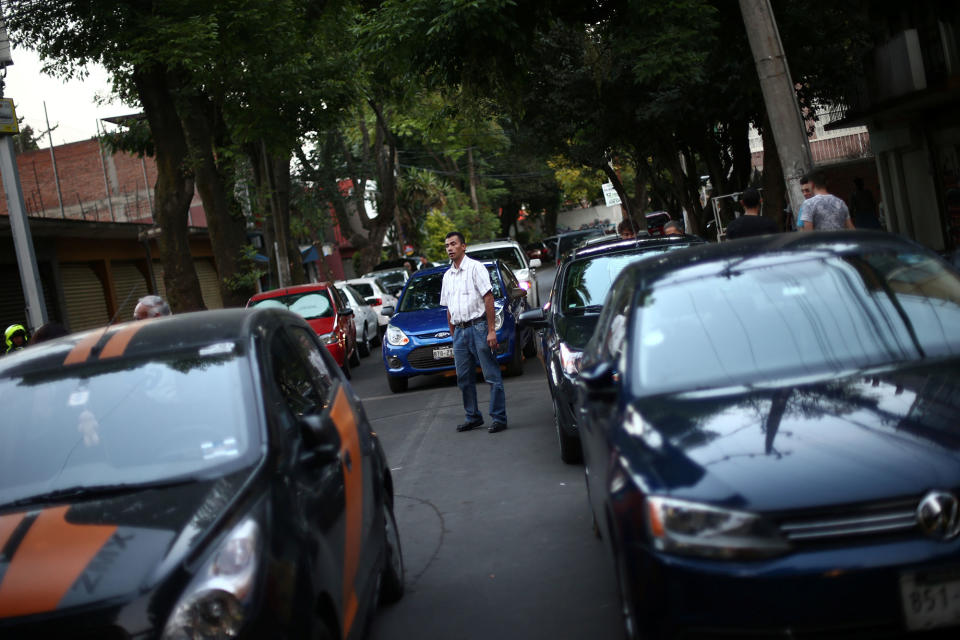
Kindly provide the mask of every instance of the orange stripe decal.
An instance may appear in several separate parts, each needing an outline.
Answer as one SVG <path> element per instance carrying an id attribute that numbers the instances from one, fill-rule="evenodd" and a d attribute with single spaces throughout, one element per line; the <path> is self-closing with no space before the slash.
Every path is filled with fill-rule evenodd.
<path id="1" fill-rule="evenodd" d="M 341 454 L 341 468 L 344 475 L 346 512 L 345 517 L 345 539 L 343 585 L 343 638 L 346 638 L 351 628 L 358 606 L 355 590 L 355 580 L 359 562 L 362 533 L 363 498 L 363 461 L 355 415 L 344 391 L 340 386 L 331 409 L 331 418 L 339 433 L 342 445 Z M 351 463 L 348 469 L 347 460 Z"/>
<path id="2" fill-rule="evenodd" d="M 29 615 L 54 610 L 65 594 L 117 529 L 116 525 L 75 525 L 67 522 L 65 518 L 69 505 L 47 509 L 40 513 L 15 552 L 0 587 L 0 618 Z"/>
<path id="3" fill-rule="evenodd" d="M 110 338 L 102 350 L 99 357 L 104 358 L 117 357 L 122 355 L 131 340 L 138 331 L 144 326 L 143 323 L 135 323 L 114 333 Z"/>
<path id="4" fill-rule="evenodd" d="M 0 551 L 4 547 L 13 532 L 24 518 L 26 514 L 21 513 L 17 514 L 11 514 L 0 516 Z"/>
<path id="5" fill-rule="evenodd" d="M 65 365 L 80 364 L 87 360 L 93 348 L 100 340 L 103 336 L 103 332 L 97 331 L 78 342 L 66 357 L 63 363 Z"/>

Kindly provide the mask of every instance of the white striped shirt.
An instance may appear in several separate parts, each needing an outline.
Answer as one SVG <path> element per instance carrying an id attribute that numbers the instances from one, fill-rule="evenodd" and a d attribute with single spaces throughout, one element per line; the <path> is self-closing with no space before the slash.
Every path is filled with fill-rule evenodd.
<path id="1" fill-rule="evenodd" d="M 459 267 L 451 266 L 445 273 L 443 277 L 440 304 L 447 307 L 451 320 L 455 324 L 473 320 L 485 314 L 484 295 L 492 290 L 489 274 L 485 266 L 478 261 L 464 255 Z"/>

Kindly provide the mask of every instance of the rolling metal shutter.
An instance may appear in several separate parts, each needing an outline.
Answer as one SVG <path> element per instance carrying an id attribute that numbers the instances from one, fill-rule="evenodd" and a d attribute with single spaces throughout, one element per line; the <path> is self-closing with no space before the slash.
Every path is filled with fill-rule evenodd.
<path id="1" fill-rule="evenodd" d="M 73 332 L 106 325 L 110 319 L 103 284 L 91 266 L 85 263 L 78 264 L 62 264 L 60 268 L 63 285 L 68 329 Z"/>
<path id="2" fill-rule="evenodd" d="M 219 277 L 211 259 L 195 259 L 194 263 L 200 285 L 201 291 L 205 306 L 209 309 L 220 309 L 224 307 L 219 287 Z"/>
<path id="3" fill-rule="evenodd" d="M 37 328 L 28 326 L 25 298 L 23 294 L 19 270 L 16 265 L 0 265 L 0 283 L 4 283 L 0 290 L 0 335 L 10 324 L 20 324 L 32 330 Z M 60 316 L 50 262 L 38 263 L 38 268 L 48 320 L 59 322 Z M 0 339 L 0 351 L 2 351 L 2 339 Z"/>
<path id="4" fill-rule="evenodd" d="M 149 293 L 146 279 L 134 262 L 112 262 L 112 270 L 117 302 L 120 306 L 117 316 L 117 322 L 123 322 L 133 319 L 133 311 L 139 299 Z"/>

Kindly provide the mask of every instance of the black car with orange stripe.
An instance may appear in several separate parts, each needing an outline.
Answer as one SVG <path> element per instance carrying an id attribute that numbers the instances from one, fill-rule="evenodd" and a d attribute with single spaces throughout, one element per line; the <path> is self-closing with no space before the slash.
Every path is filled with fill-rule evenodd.
<path id="1" fill-rule="evenodd" d="M 403 560 L 393 512 L 393 485 L 385 455 L 357 397 L 314 331 L 297 315 L 280 309 L 206 311 L 113 326 L 35 345 L 0 362 L 0 637 L 143 638 L 361 638 L 378 602 L 397 600 L 403 593 Z"/>

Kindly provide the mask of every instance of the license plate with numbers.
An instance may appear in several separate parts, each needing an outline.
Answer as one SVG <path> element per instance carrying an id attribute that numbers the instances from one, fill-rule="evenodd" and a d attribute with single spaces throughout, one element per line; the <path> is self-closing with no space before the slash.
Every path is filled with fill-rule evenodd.
<path id="1" fill-rule="evenodd" d="M 435 348 L 433 351 L 433 356 L 435 360 L 438 360 L 453 357 L 453 347 L 445 347 L 443 348 Z"/>
<path id="2" fill-rule="evenodd" d="M 909 572 L 901 573 L 900 586 L 907 628 L 911 630 L 931 629 L 960 623 L 960 568 L 945 570 Z"/>

